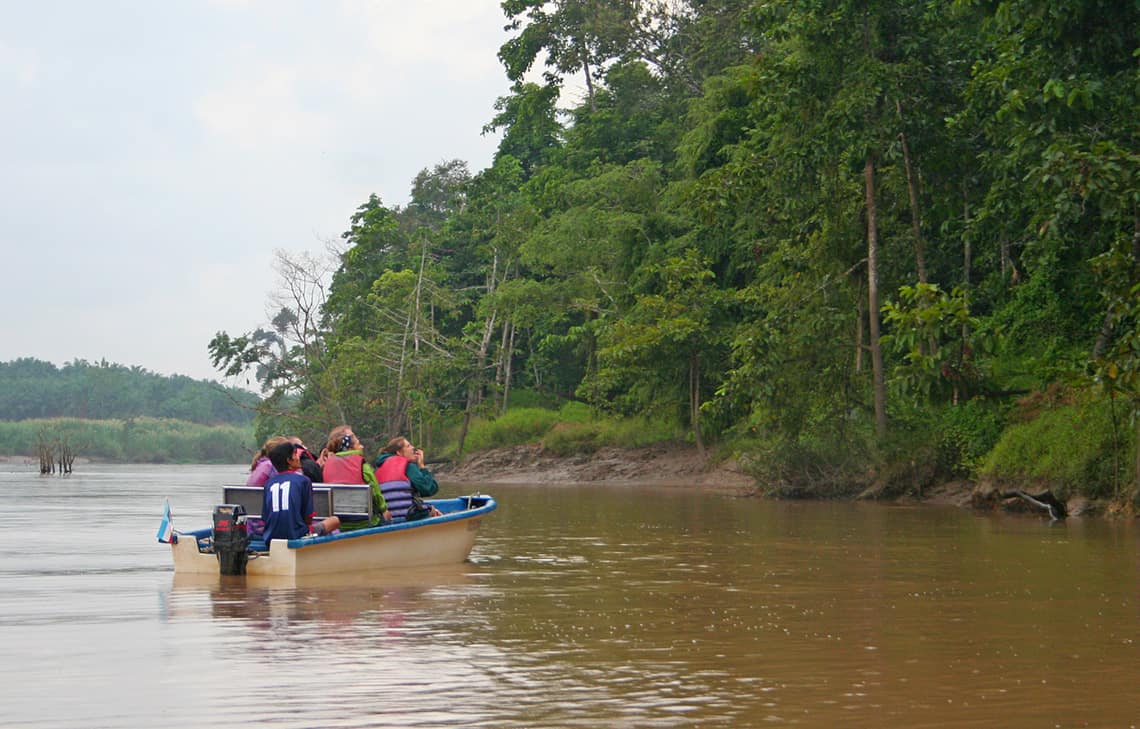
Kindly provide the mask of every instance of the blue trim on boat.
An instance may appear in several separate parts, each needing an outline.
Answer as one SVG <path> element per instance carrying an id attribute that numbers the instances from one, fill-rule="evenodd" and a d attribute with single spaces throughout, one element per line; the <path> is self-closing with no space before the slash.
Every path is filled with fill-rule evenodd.
<path id="1" fill-rule="evenodd" d="M 489 513 L 497 508 L 497 503 L 493 497 L 485 495 L 473 495 L 446 499 L 429 499 L 424 501 L 442 511 L 442 515 L 411 522 L 402 522 L 361 529 L 332 535 L 288 540 L 288 548 L 301 549 L 309 546 L 381 533 L 393 532 L 454 521 L 459 521 Z M 187 532 L 177 532 L 182 537 L 192 536 L 198 541 L 212 537 L 212 526 Z M 255 551 L 268 551 L 268 544 L 261 540 L 252 540 L 249 547 Z"/>
<path id="2" fill-rule="evenodd" d="M 432 517 L 411 522 L 402 522 L 361 529 L 332 535 L 288 540 L 289 548 L 296 549 L 346 539 L 350 539 L 368 535 L 412 529 L 422 526 L 462 520 L 478 515 L 489 513 L 497 508 L 497 504 L 491 496 L 474 495 L 447 499 L 424 500 L 426 504 L 433 505 L 443 513 L 438 517 Z M 469 504 L 480 504 L 469 509 Z"/>

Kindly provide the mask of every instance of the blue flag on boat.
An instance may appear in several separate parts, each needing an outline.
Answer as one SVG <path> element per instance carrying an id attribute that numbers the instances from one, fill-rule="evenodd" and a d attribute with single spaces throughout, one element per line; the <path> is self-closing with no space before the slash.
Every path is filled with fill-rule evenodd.
<path id="1" fill-rule="evenodd" d="M 173 525 L 169 501 L 168 498 L 165 502 L 164 512 L 162 520 L 156 536 L 158 541 L 164 543 L 171 543 L 173 536 Z"/>

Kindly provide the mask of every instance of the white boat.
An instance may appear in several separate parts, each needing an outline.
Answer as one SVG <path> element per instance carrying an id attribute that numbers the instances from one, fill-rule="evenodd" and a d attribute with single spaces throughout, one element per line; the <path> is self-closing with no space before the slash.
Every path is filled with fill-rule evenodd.
<path id="1" fill-rule="evenodd" d="M 288 540 L 272 540 L 268 545 L 253 540 L 245 552 L 244 575 L 294 577 L 359 571 L 397 569 L 463 563 L 470 553 L 483 518 L 498 507 L 495 499 L 485 495 L 471 495 L 449 499 L 429 499 L 424 502 L 434 506 L 443 514 L 418 521 L 395 523 L 325 536 Z M 193 531 L 174 533 L 171 548 L 176 574 L 220 574 L 222 561 L 214 550 L 215 534 L 213 526 Z"/>

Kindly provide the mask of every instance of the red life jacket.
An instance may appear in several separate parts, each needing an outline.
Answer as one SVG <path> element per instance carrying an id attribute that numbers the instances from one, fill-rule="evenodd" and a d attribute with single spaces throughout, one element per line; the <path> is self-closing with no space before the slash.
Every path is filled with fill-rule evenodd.
<path id="1" fill-rule="evenodd" d="M 393 481 L 408 481 L 406 470 L 408 459 L 398 455 L 391 455 L 381 463 L 376 472 L 377 482 L 382 483 Z"/>
<path id="2" fill-rule="evenodd" d="M 343 484 L 360 484 L 364 483 L 363 469 L 364 459 L 361 454 L 352 454 L 348 455 L 330 455 L 323 466 L 324 483 Z"/>

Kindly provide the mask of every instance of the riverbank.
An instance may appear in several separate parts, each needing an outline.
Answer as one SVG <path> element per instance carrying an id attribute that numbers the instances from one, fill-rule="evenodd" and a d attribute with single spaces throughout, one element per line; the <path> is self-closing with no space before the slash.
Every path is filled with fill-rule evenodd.
<path id="1" fill-rule="evenodd" d="M 485 451 L 468 455 L 460 462 L 432 466 L 433 472 L 441 479 L 451 481 L 491 483 L 530 483 L 615 482 L 697 487 L 746 494 L 756 491 L 756 481 L 731 461 L 710 465 L 703 462 L 694 449 L 672 445 L 658 445 L 631 449 L 603 448 L 593 453 L 564 457 L 551 454 L 536 443 Z"/>
<path id="2" fill-rule="evenodd" d="M 432 464 L 430 469 L 442 481 L 476 484 L 534 484 L 611 483 L 699 488 L 739 497 L 763 496 L 760 485 L 733 460 L 707 465 L 691 447 L 673 444 L 629 449 L 603 448 L 594 453 L 565 457 L 553 455 L 536 443 L 484 451 L 468 455 L 460 462 Z M 966 480 L 958 480 L 890 497 L 883 488 L 870 487 L 854 495 L 852 499 L 950 506 L 984 511 L 998 509 L 1039 514 L 1032 505 L 1018 498 L 1001 498 L 1001 494 L 1020 488 L 1037 494 L 1045 489 L 1039 485 L 998 486 Z M 1074 495 L 1066 504 L 1070 516 L 1133 516 L 1131 510 L 1111 502 L 1099 502 Z M 27 455 L 0 455 L 0 466 L 35 468 L 39 463 Z M 75 464 L 81 466 L 101 461 L 77 457 Z M 795 498 L 812 498 L 812 494 L 797 492 Z"/>
<path id="3" fill-rule="evenodd" d="M 631 449 L 603 448 L 594 453 L 565 457 L 553 455 L 536 443 L 485 451 L 468 455 L 461 462 L 432 465 L 433 473 L 443 481 L 488 484 L 546 484 L 602 482 L 690 487 L 722 492 L 737 496 L 757 496 L 762 493 L 756 480 L 732 461 L 706 465 L 693 448 L 676 445 L 660 445 Z M 967 480 L 956 480 L 896 497 L 886 497 L 881 489 L 868 488 L 853 498 L 864 500 L 883 500 L 901 503 L 911 502 L 980 510 L 1002 510 L 1040 514 L 1030 503 L 1018 498 L 1002 498 L 1002 493 L 1013 491 L 1014 487 L 999 488 L 995 485 Z M 1072 497 L 1066 505 L 1071 516 L 1110 514 L 1116 511 L 1111 505 L 1092 502 L 1081 497 Z M 1025 491 L 1036 493 L 1045 490 L 1031 485 L 1021 485 Z"/>

